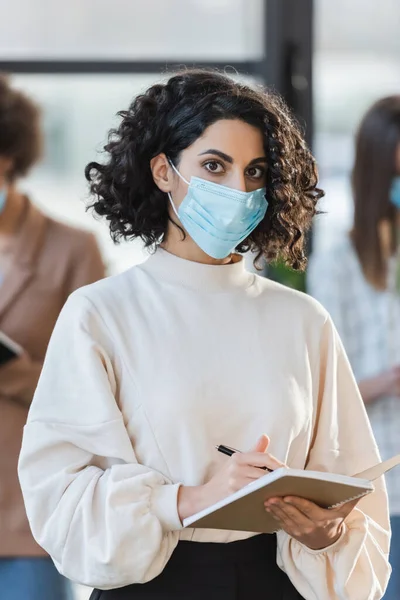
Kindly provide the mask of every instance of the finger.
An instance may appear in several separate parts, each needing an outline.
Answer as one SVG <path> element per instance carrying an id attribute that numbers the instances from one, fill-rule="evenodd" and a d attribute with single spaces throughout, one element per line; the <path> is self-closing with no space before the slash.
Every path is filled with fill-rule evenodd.
<path id="1" fill-rule="evenodd" d="M 313 522 L 320 521 L 332 518 L 332 511 L 320 507 L 316 504 L 308 500 L 302 498 L 289 496 L 291 497 L 285 497 L 284 500 L 285 504 L 291 505 L 297 509 Z"/>
<path id="2" fill-rule="evenodd" d="M 266 451 L 269 445 L 270 441 L 269 437 L 265 434 L 263 434 L 258 440 L 255 446 L 252 451 L 255 452 L 260 452 L 262 453 Z"/>
<path id="3" fill-rule="evenodd" d="M 239 470 L 238 476 L 243 477 L 249 480 L 256 480 L 265 475 L 265 472 L 261 469 L 260 468 L 248 465 L 244 465 L 246 466 L 240 467 L 240 472 Z"/>
<path id="4" fill-rule="evenodd" d="M 275 519 L 285 531 L 292 532 L 297 536 L 300 536 L 300 531 L 295 522 L 277 505 L 271 505 L 267 510 Z"/>
<path id="5" fill-rule="evenodd" d="M 266 512 L 272 517 L 276 524 L 278 530 L 279 529 L 285 529 L 286 527 L 286 525 L 284 523 L 279 517 L 277 513 L 272 512 L 272 511 L 273 510 L 265 508 Z"/>
<path id="6" fill-rule="evenodd" d="M 230 476 L 229 484 L 232 489 L 240 489 L 246 485 L 253 482 L 261 477 L 263 477 L 265 473 L 260 469 L 256 467 L 246 466 L 242 466 L 236 473 L 232 473 L 231 478 Z"/>
<path id="7" fill-rule="evenodd" d="M 243 453 L 238 456 L 234 455 L 237 461 L 242 464 L 246 464 L 261 468 L 266 467 L 269 469 L 274 470 L 285 466 L 284 464 L 269 453 L 250 452 L 248 453 Z"/>
<path id="8" fill-rule="evenodd" d="M 284 513 L 290 522 L 293 523 L 296 529 L 308 529 L 314 525 L 314 522 L 301 512 L 299 509 L 292 505 L 288 504 L 281 500 L 274 499 L 266 502 L 267 506 L 276 506 L 283 513 Z"/>

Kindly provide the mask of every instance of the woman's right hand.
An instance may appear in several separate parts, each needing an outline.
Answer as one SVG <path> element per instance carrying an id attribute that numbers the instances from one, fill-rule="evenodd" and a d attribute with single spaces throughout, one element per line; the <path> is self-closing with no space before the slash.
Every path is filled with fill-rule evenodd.
<path id="1" fill-rule="evenodd" d="M 269 438 L 263 434 L 251 452 L 235 453 L 228 459 L 223 467 L 204 485 L 191 487 L 187 486 L 181 486 L 178 497 L 178 511 L 181 521 L 186 518 L 210 506 L 242 488 L 253 481 L 265 475 L 264 467 L 272 470 L 286 466 L 267 452 Z"/>

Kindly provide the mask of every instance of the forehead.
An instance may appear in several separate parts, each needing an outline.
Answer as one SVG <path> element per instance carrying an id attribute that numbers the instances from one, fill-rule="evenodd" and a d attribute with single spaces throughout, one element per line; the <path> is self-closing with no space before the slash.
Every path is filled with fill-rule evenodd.
<path id="1" fill-rule="evenodd" d="M 259 157 L 265 156 L 264 145 L 264 139 L 261 131 L 257 128 L 245 122 L 238 120 L 221 120 L 209 126 L 199 138 L 194 142 L 190 148 L 194 152 L 199 153 L 209 148 L 217 149 L 227 154 L 237 161 L 249 161 Z"/>

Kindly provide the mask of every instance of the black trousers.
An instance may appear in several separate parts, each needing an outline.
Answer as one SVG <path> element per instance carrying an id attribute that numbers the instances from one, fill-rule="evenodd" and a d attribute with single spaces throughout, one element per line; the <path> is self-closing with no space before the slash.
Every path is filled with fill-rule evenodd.
<path id="1" fill-rule="evenodd" d="M 259 535 L 249 539 L 225 544 L 182 541 L 178 545 L 162 573 L 152 581 L 144 584 L 135 584 L 118 589 L 105 591 L 94 590 L 89 600 L 259 600 L 303 600 L 286 575 L 279 568 L 276 563 L 276 535 Z"/>

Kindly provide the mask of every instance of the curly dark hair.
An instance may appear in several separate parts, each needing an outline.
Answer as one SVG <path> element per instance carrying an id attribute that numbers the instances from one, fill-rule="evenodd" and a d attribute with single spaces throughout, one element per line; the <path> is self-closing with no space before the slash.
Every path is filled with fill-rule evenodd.
<path id="1" fill-rule="evenodd" d="M 306 144 L 298 124 L 283 101 L 276 93 L 262 89 L 254 89 L 216 71 L 188 69 L 173 76 L 165 83 L 156 84 L 134 99 L 128 110 L 117 113 L 122 119 L 118 128 L 110 131 L 108 142 L 104 148 L 108 159 L 102 164 L 93 161 L 87 165 L 85 172 L 94 200 L 90 207 L 98 214 L 108 219 L 113 240 L 141 238 L 147 247 L 157 247 L 164 239 L 169 222 L 168 196 L 155 185 L 150 168 L 150 159 L 164 152 L 178 167 L 181 152 L 202 135 L 206 128 L 221 119 L 239 119 L 258 128 L 263 133 L 265 149 L 268 158 L 266 194 L 269 203 L 266 216 L 248 238 L 236 248 L 240 252 L 251 250 L 257 253 L 257 259 L 263 255 L 269 261 L 281 259 L 294 269 L 304 268 L 306 261 L 304 249 L 306 233 L 316 212 L 316 205 L 323 192 L 317 187 L 318 177 L 315 161 Z"/>
<path id="2" fill-rule="evenodd" d="M 11 87 L 8 77 L 0 73 L 0 156 L 6 157 L 13 160 L 13 170 L 8 174 L 8 178 L 12 181 L 25 175 L 40 157 L 42 148 L 42 137 L 40 129 L 40 111 L 33 101 L 20 91 Z"/>

